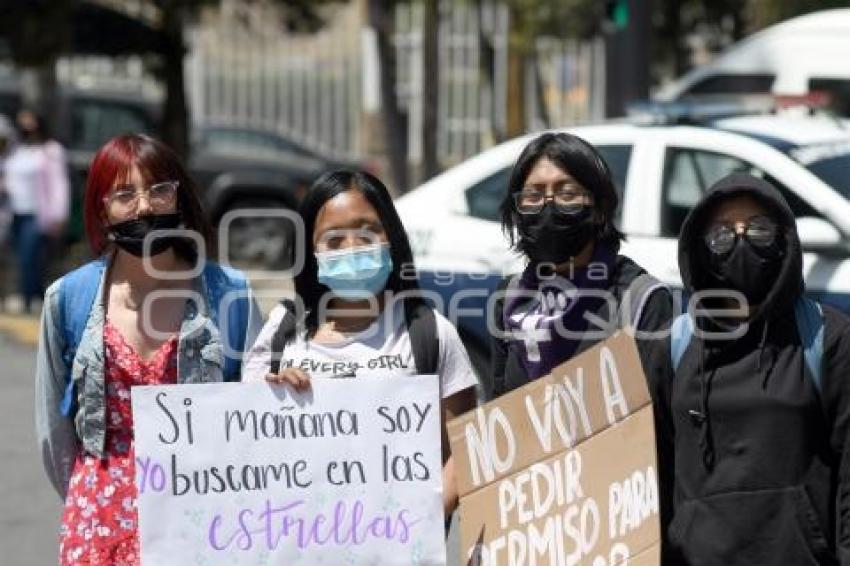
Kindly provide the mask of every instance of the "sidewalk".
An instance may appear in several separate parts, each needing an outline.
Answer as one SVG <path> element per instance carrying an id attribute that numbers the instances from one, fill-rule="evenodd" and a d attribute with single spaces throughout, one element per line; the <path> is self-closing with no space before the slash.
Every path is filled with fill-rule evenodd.
<path id="1" fill-rule="evenodd" d="M 9 338 L 22 346 L 30 346 L 34 347 L 38 345 L 38 333 L 41 316 L 40 311 L 41 302 L 39 301 L 31 314 L 24 314 L 21 297 L 17 295 L 8 295 L 0 299 L 0 334 Z"/>
<path id="2" fill-rule="evenodd" d="M 9 337 L 19 344 L 33 347 L 37 345 L 38 341 L 39 327 L 39 316 L 35 314 L 30 315 L 16 314 L 12 314 L 4 312 L 0 312 L 0 333 Z"/>

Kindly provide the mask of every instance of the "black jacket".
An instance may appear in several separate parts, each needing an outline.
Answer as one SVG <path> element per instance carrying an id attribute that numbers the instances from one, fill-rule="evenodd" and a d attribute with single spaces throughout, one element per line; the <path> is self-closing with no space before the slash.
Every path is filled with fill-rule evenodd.
<path id="1" fill-rule="evenodd" d="M 847 444 L 850 413 L 850 325 L 847 318 L 835 309 L 824 307 L 825 333 L 821 395 L 807 367 L 792 308 L 803 290 L 802 255 L 793 214 L 777 190 L 765 182 L 745 175 L 730 176 L 716 185 L 685 221 L 680 239 L 679 264 L 686 291 L 692 292 L 710 287 L 702 238 L 707 215 L 719 199 L 743 192 L 770 206 L 779 221 L 785 253 L 779 275 L 751 319 L 747 333 L 737 340 L 691 340 L 676 373 L 655 383 L 654 396 L 661 416 L 659 425 L 662 491 L 669 491 L 673 479 L 674 513 L 666 533 L 665 563 L 701 565 L 802 565 L 850 563 L 850 448 Z M 722 325 L 722 321 L 707 320 L 700 325 Z"/>
<path id="2" fill-rule="evenodd" d="M 492 384 L 485 384 L 485 391 L 487 399 L 493 399 L 526 384 L 530 381 L 518 356 L 522 355 L 516 344 L 494 337 L 491 342 L 491 370 Z M 671 295 L 667 289 L 659 289 L 651 294 L 643 310 L 638 326 L 638 330 L 649 331 L 663 330 L 669 326 L 673 311 Z M 626 291 L 635 279 L 647 272 L 626 256 L 617 256 L 613 272 L 610 291 L 618 304 Z M 657 341 L 638 340 L 638 348 L 646 374 L 667 370 L 667 356 Z M 503 330 L 503 298 L 494 302 L 493 320 L 498 330 Z M 598 343 L 600 339 L 588 339 L 580 343 L 573 355 L 577 355 Z M 604 302 L 595 314 L 602 320 L 609 320 L 609 302 Z M 497 290 L 503 291 L 507 286 L 511 278 L 503 279 Z"/>

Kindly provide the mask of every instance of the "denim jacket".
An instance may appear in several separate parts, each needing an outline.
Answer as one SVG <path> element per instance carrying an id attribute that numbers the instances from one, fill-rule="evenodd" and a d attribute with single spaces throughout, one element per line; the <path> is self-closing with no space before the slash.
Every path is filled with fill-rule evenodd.
<path id="1" fill-rule="evenodd" d="M 46 291 L 42 316 L 36 371 L 35 412 L 37 437 L 46 471 L 57 492 L 64 498 L 78 449 L 100 458 L 104 455 L 106 420 L 103 331 L 105 318 L 104 283 L 109 269 L 105 269 L 73 363 L 71 376 L 76 385 L 77 411 L 73 418 L 62 416 L 59 406 L 65 388 L 66 368 L 62 355 L 66 345 L 61 320 L 59 301 L 60 280 L 53 283 Z M 223 380 L 224 351 L 219 331 L 208 312 L 206 284 L 202 275 L 193 282 L 194 290 L 203 298 L 202 305 L 187 299 L 185 314 L 179 330 L 177 361 L 177 382 L 181 384 L 219 382 Z M 246 350 L 253 343 L 262 325 L 262 316 L 255 299 L 251 295 L 245 343 Z"/>

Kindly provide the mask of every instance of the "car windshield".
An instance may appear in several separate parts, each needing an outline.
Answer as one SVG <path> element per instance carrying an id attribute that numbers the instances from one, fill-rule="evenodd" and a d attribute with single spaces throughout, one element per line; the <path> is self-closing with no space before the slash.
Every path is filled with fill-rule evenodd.
<path id="1" fill-rule="evenodd" d="M 802 146 L 789 150 L 790 156 L 803 165 L 819 178 L 842 194 L 846 198 L 850 199 L 850 139 L 830 143 L 816 144 Z"/>
<path id="2" fill-rule="evenodd" d="M 266 132 L 243 129 L 210 128 L 205 131 L 202 137 L 208 150 L 214 153 L 247 155 L 252 156 L 278 157 L 282 153 L 286 152 L 305 157 L 314 157 L 309 151 L 289 140 Z"/>

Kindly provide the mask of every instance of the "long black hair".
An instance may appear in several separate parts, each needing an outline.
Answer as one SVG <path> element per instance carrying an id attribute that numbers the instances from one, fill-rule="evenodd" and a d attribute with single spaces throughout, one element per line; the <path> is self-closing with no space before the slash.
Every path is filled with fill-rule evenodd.
<path id="1" fill-rule="evenodd" d="M 624 234 L 616 228 L 613 222 L 619 202 L 619 197 L 608 166 L 597 151 L 585 140 L 571 134 L 547 132 L 537 137 L 525 147 L 514 166 L 510 176 L 507 193 L 500 206 L 502 230 L 509 239 L 513 250 L 523 251 L 517 232 L 519 221 L 519 213 L 516 209 L 513 197 L 514 192 L 521 191 L 532 168 L 541 158 L 547 158 L 572 177 L 594 195 L 594 209 L 602 218 L 596 237 L 596 241 L 607 245 L 615 252 L 619 250 L 620 244 L 625 238 Z"/>
<path id="2" fill-rule="evenodd" d="M 313 335 L 318 327 L 318 307 L 321 297 L 330 290 L 318 281 L 318 266 L 314 253 L 313 234 L 318 214 L 327 201 L 349 190 L 359 190 L 374 208 L 386 234 L 390 249 L 393 267 L 385 289 L 397 293 L 417 291 L 419 287 L 415 274 L 413 256 L 408 237 L 388 190 L 382 182 L 368 172 L 348 170 L 337 170 L 325 174 L 313 183 L 300 206 L 299 213 L 304 223 L 305 245 L 304 267 L 295 275 L 295 292 L 303 303 L 306 313 L 305 325 L 309 335 Z"/>

